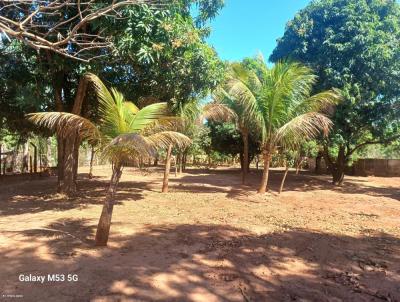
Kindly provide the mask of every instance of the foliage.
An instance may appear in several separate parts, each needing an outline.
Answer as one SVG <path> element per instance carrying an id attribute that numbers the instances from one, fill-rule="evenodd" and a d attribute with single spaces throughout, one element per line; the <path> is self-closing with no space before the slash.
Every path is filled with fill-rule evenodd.
<path id="1" fill-rule="evenodd" d="M 24 121 L 23 116 L 28 113 L 42 111 L 58 111 L 55 100 L 58 88 L 62 107 L 61 111 L 71 111 L 80 77 L 87 72 L 96 73 L 126 95 L 130 95 L 133 99 L 152 98 L 152 102 L 185 102 L 198 96 L 203 96 L 216 85 L 223 73 L 223 67 L 214 50 L 203 41 L 208 30 L 200 24 L 196 25 L 194 19 L 188 14 L 191 5 L 198 5 L 198 15 L 203 21 L 216 15 L 222 4 L 220 0 L 211 1 L 207 0 L 179 0 L 168 6 L 156 9 L 152 9 L 145 5 L 127 7 L 121 12 L 124 17 L 117 20 L 113 17 L 98 19 L 90 25 L 101 29 L 103 34 L 114 43 L 115 51 L 107 57 L 93 61 L 89 64 L 73 60 L 44 51 L 38 52 L 16 40 L 9 41 L 1 35 L 0 42 L 0 75 L 3 80 L 0 84 L 0 104 L 2 108 L 0 115 L 1 126 L 28 133 L 32 126 Z M 99 114 L 97 109 L 95 91 L 89 90 L 83 106 L 83 116 L 96 120 Z"/>
<path id="2" fill-rule="evenodd" d="M 368 146 L 357 154 L 360 158 L 367 158 L 388 159 L 400 159 L 400 141 L 396 141 L 396 142 L 392 144 L 387 146 L 379 145 L 370 145 Z"/>
<path id="3" fill-rule="evenodd" d="M 186 9 L 180 10 L 173 9 L 160 11 L 142 4 L 142 6 L 125 8 L 122 19 L 116 20 L 112 19 L 106 27 L 109 31 L 109 35 L 114 37 L 116 48 L 110 68 L 106 70 L 108 80 L 117 84 L 120 89 L 135 98 L 149 98 L 172 103 L 176 105 L 191 100 L 205 97 L 209 91 L 215 87 L 223 76 L 223 65 L 212 48 L 206 44 L 205 39 L 208 31 L 201 27 L 197 27 L 191 16 L 186 14 Z M 193 1 L 184 1 L 182 5 Z M 198 3 L 207 1 L 197 1 Z"/>
<path id="4" fill-rule="evenodd" d="M 400 79 L 400 6 L 396 1 L 388 0 L 330 0 L 326 1 L 314 1 L 296 15 L 294 19 L 288 23 L 283 37 L 278 40 L 278 45 L 269 59 L 274 62 L 286 57 L 305 63 L 314 69 L 319 77 L 319 81 L 315 88 L 317 92 L 336 87 L 342 89 L 344 99 L 337 107 L 333 117 L 334 127 L 327 143 L 337 155 L 342 147 L 344 155 L 342 159 L 349 161 L 352 154 L 365 145 L 372 143 L 386 143 L 398 137 L 400 128 L 400 112 L 394 104 L 399 103 Z"/>
<path id="5" fill-rule="evenodd" d="M 139 156 L 153 156 L 156 149 L 161 148 L 165 148 L 172 143 L 181 146 L 189 145 L 190 141 L 187 137 L 179 133 L 170 131 L 157 131 L 158 127 L 152 128 L 160 120 L 168 118 L 169 113 L 167 103 L 159 103 L 148 105 L 141 109 L 131 102 L 126 101 L 122 94 L 114 89 L 109 90 L 99 78 L 92 74 L 87 76 L 94 82 L 98 96 L 99 106 L 101 114 L 101 118 L 95 123 L 83 117 L 68 113 L 62 112 L 55 112 L 37 113 L 28 115 L 30 121 L 37 125 L 47 128 L 55 132 L 61 137 L 66 137 L 76 132 L 82 140 L 86 139 L 93 142 L 99 143 L 102 147 L 102 153 L 109 158 L 114 163 L 124 164 L 128 162 L 132 159 Z"/>
<path id="6" fill-rule="evenodd" d="M 245 107 L 246 114 L 252 117 L 258 127 L 264 147 L 271 151 L 279 146 L 284 148 L 299 144 L 302 140 L 317 136 L 322 129 L 326 134 L 331 126 L 330 120 L 323 114 L 319 113 L 338 101 L 339 97 L 335 91 L 327 91 L 311 96 L 312 87 L 316 83 L 316 78 L 310 69 L 297 63 L 292 63 L 284 61 L 276 63 L 270 70 L 260 57 L 258 63 L 258 73 L 251 73 L 251 79 L 245 82 L 232 79 L 229 84 L 229 94 L 239 99 Z"/>
<path id="7" fill-rule="evenodd" d="M 211 140 L 211 149 L 225 155 L 235 156 L 242 152 L 243 152 L 243 145 L 240 133 L 236 127 L 233 123 L 228 123 L 214 122 L 208 121 L 207 126 L 209 127 L 210 131 L 209 135 Z"/>

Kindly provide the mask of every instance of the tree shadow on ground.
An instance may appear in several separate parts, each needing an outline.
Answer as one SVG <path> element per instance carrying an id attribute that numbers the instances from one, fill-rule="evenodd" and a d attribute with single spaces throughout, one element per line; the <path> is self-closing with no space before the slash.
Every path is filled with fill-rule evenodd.
<path id="1" fill-rule="evenodd" d="M 240 170 L 231 170 L 205 171 L 199 174 L 196 170 L 188 171 L 182 178 L 174 178 L 170 180 L 172 187 L 175 191 L 181 191 L 201 193 L 226 193 L 229 198 L 247 197 L 249 193 L 257 191 L 261 177 L 262 171 L 257 171 L 253 170 L 249 175 L 247 185 L 243 186 L 241 182 Z M 369 196 L 386 197 L 400 201 L 400 190 L 394 186 L 376 187 L 366 185 L 367 181 L 359 177 L 356 179 L 352 178 L 348 178 L 343 186 L 333 186 L 330 175 L 318 175 L 303 171 L 297 175 L 290 170 L 284 187 L 284 191 L 304 192 L 315 191 L 319 190 L 337 192 L 347 194 L 364 194 Z M 278 192 L 284 172 L 280 170 L 270 170 L 269 186 L 270 192 L 274 193 Z"/>
<path id="2" fill-rule="evenodd" d="M 113 301 L 342 301 L 399 301 L 400 240 L 383 233 L 376 233 L 358 237 L 312 232 L 302 229 L 294 229 L 279 233 L 257 235 L 248 231 L 227 226 L 211 225 L 166 225 L 148 226 L 142 231 L 129 236 L 116 236 L 111 238 L 111 244 L 115 248 L 93 249 L 91 254 L 79 249 L 79 241 L 85 248 L 89 246 L 94 227 L 83 220 L 58 222 L 48 226 L 66 235 L 61 236 L 50 234 L 46 245 L 51 250 L 65 249 L 69 252 L 67 260 L 48 259 L 31 247 L 25 249 L 19 246 L 17 255 L 12 248 L 0 250 L 0 256 L 4 264 L 3 276 L 8 276 L 0 280 L 6 293 L 22 294 L 26 297 L 35 297 L 42 301 Z M 41 274 L 71 271 L 79 275 L 79 282 L 52 284 L 44 290 L 40 285 L 22 284 L 15 281 L 17 272 L 34 270 Z M 28 241 L 48 236 L 46 232 L 33 230 L 24 232 Z"/>
<path id="3" fill-rule="evenodd" d="M 95 178 L 90 180 L 81 177 L 78 181 L 78 193 L 72 199 L 57 193 L 57 179 L 54 177 L 44 179 L 28 181 L 25 183 L 14 184 L 8 188 L 5 186 L 0 187 L 0 215 L 4 216 L 31 213 L 36 213 L 46 211 L 65 211 L 77 208 L 83 209 L 90 205 L 95 205 L 102 204 L 107 192 L 109 181 L 105 179 Z M 139 200 L 143 198 L 143 190 L 151 190 L 150 183 L 146 182 L 129 181 L 129 182 L 120 182 L 116 197 L 116 203 L 123 201 Z"/>

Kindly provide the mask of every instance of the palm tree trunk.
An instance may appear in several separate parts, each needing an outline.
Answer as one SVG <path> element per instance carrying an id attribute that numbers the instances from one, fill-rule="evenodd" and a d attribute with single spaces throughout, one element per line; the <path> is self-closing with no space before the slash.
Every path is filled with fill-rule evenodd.
<path id="1" fill-rule="evenodd" d="M 93 177 L 93 163 L 95 152 L 94 146 L 92 146 L 91 149 L 90 165 L 89 172 L 89 176 L 88 174 L 89 179 L 92 179 Z"/>
<path id="2" fill-rule="evenodd" d="M 77 161 L 76 154 L 76 145 L 75 147 L 76 139 L 76 135 L 72 135 L 65 142 L 64 158 L 63 171 L 63 180 L 61 185 L 61 189 L 60 193 L 65 194 L 68 196 L 71 196 L 76 193 L 77 189 L 76 184 L 76 178 L 75 174 L 77 166 L 76 159 Z"/>
<path id="3" fill-rule="evenodd" d="M 298 175 L 300 171 L 301 167 L 302 164 L 304 160 L 303 157 L 299 157 L 296 163 L 296 175 Z"/>
<path id="4" fill-rule="evenodd" d="M 179 152 L 178 154 L 179 166 L 179 174 L 182 174 L 183 170 L 183 152 Z"/>
<path id="5" fill-rule="evenodd" d="M 177 157 L 176 156 L 172 156 L 172 157 L 174 161 L 175 175 L 176 178 L 177 176 L 178 170 L 177 161 Z"/>
<path id="6" fill-rule="evenodd" d="M 185 152 L 183 154 L 183 164 L 182 162 L 183 166 L 183 172 L 186 172 L 187 160 L 187 150 L 185 150 Z"/>
<path id="7" fill-rule="evenodd" d="M 285 162 L 285 172 L 283 177 L 281 183 L 279 191 L 279 193 L 280 195 L 283 190 L 283 186 L 284 188 L 285 181 L 287 177 L 289 169 L 289 166 L 287 162 Z"/>
<path id="8" fill-rule="evenodd" d="M 30 142 L 30 144 L 33 148 L 34 149 L 33 156 L 33 170 L 31 166 L 31 171 L 32 169 L 34 173 L 37 173 L 38 172 L 37 157 L 37 147 L 34 143 Z"/>
<path id="9" fill-rule="evenodd" d="M 167 193 L 168 191 L 168 183 L 171 164 L 172 145 L 169 145 L 167 152 L 165 166 L 164 176 L 162 189 L 162 193 Z"/>
<path id="10" fill-rule="evenodd" d="M 243 130 L 242 132 L 243 144 L 243 156 L 242 175 L 242 184 L 245 185 L 247 180 L 247 176 L 249 167 L 249 151 L 248 136 L 248 132 L 247 130 Z"/>
<path id="11" fill-rule="evenodd" d="M 27 173 L 29 170 L 29 162 L 28 164 L 29 158 L 29 139 L 24 145 L 23 153 L 22 166 L 21 172 L 23 173 Z"/>
<path id="12" fill-rule="evenodd" d="M 112 215 L 116 192 L 119 181 L 122 174 L 122 167 L 120 163 L 113 164 L 113 171 L 111 179 L 110 184 L 99 221 L 96 233 L 95 242 L 96 246 L 107 246 L 111 224 Z"/>
<path id="13" fill-rule="evenodd" d="M 64 180 L 64 168 L 65 144 L 65 140 L 60 137 L 57 137 L 57 168 L 58 172 L 57 185 L 57 192 L 61 194 L 62 189 L 62 185 Z"/>
<path id="14" fill-rule="evenodd" d="M 259 190 L 258 189 L 258 193 L 263 194 L 267 192 L 268 190 L 267 188 L 269 175 L 270 159 L 270 152 L 267 150 L 266 149 L 263 153 L 264 165 L 263 174 Z"/>

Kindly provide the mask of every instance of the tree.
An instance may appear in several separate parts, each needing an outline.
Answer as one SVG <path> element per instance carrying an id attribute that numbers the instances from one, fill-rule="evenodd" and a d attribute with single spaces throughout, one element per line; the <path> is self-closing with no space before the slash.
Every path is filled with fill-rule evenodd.
<path id="1" fill-rule="evenodd" d="M 126 101 L 123 95 L 114 89 L 108 90 L 104 84 L 93 74 L 88 74 L 87 78 L 94 82 L 98 96 L 100 112 L 100 119 L 97 124 L 78 115 L 62 112 L 35 113 L 30 115 L 30 120 L 38 125 L 46 127 L 58 133 L 60 137 L 68 136 L 72 133 L 77 133 L 80 140 L 87 139 L 90 143 L 101 143 L 103 155 L 108 157 L 112 164 L 112 174 L 109 187 L 97 228 L 96 237 L 96 246 L 107 246 L 115 197 L 119 181 L 122 174 L 123 166 L 139 156 L 148 155 L 153 155 L 158 148 L 165 148 L 171 145 L 185 146 L 191 141 L 182 134 L 170 131 L 158 131 L 158 123 L 170 116 L 167 103 L 155 103 L 140 109 L 133 103 Z"/>
<path id="2" fill-rule="evenodd" d="M 155 10 L 148 6 L 127 7 L 122 13 L 123 18 L 116 20 L 111 19 L 109 23 L 104 25 L 109 35 L 113 37 L 116 50 L 113 55 L 112 66 L 104 76 L 112 83 L 119 82 L 119 89 L 136 98 L 155 99 L 171 103 L 177 108 L 183 103 L 190 102 L 194 99 L 201 99 L 206 97 L 209 93 L 222 79 L 224 72 L 224 67 L 213 48 L 207 45 L 205 40 L 210 30 L 196 25 L 192 17 L 188 15 L 186 7 L 181 5 L 190 1 L 174 1 L 179 3 L 169 9 Z M 218 1 L 210 1 L 211 5 Z"/>
<path id="3" fill-rule="evenodd" d="M 28 45 L 14 39 L 9 41 L 5 35 L 0 35 L 0 61 L 0 73 L 5 82 L 0 84 L 0 103 L 2 107 L 0 114 L 0 122 L 9 127 L 18 126 L 18 130 L 27 133 L 33 129 L 22 118 L 27 112 L 50 111 L 71 112 L 88 118 L 95 119 L 98 115 L 95 94 L 82 76 L 89 71 L 99 74 L 105 80 L 133 99 L 151 99 L 155 102 L 161 101 L 175 104 L 185 102 L 196 96 L 204 96 L 210 90 L 214 88 L 222 74 L 222 65 L 213 49 L 204 42 L 207 31 L 200 22 L 215 16 L 223 1 L 218 0 L 180 1 L 169 2 L 160 7 L 152 5 L 125 5 L 118 8 L 118 19 L 115 15 L 98 18 L 85 27 L 86 33 L 95 34 L 101 30 L 102 34 L 113 46 L 95 50 L 94 54 L 108 55 L 100 60 L 91 60 L 89 64 L 81 60 L 76 60 L 46 49 L 38 52 Z M 68 195 L 76 193 L 76 186 L 79 140 L 75 137 L 68 137 L 69 141 L 58 139 L 58 176 L 59 182 L 58 191 Z M 80 21 L 76 16 L 76 1 L 73 5 L 60 8 L 70 26 L 57 28 L 63 38 L 69 34 L 69 27 L 77 25 Z M 52 20 L 45 14 L 38 14 L 33 21 L 45 24 L 44 32 Z M 197 26 L 189 11 L 189 7 L 194 4 L 199 6 L 198 15 L 195 19 L 200 21 Z M 84 2 L 92 5 L 94 1 Z"/>
<path id="4" fill-rule="evenodd" d="M 315 87 L 316 93 L 334 87 L 343 90 L 343 101 L 338 105 L 332 119 L 335 125 L 328 139 L 324 140 L 324 158 L 332 174 L 334 184 L 341 185 L 343 181 L 345 166 L 351 162 L 352 156 L 367 146 L 373 144 L 389 144 L 399 138 L 400 120 L 400 73 L 400 5 L 394 0 L 330 0 L 326 1 L 314 1 L 296 15 L 294 19 L 288 23 L 283 37 L 278 40 L 278 44 L 270 58 L 274 62 L 286 57 L 302 62 L 314 69 L 320 80 Z"/>
<path id="5" fill-rule="evenodd" d="M 237 98 L 236 95 L 231 95 L 227 92 L 232 84 L 241 83 L 250 87 L 253 73 L 243 64 L 237 63 L 231 63 L 226 80 L 220 87 L 215 94 L 215 100 L 217 103 L 225 105 L 229 110 L 227 118 L 234 120 L 237 128 L 240 133 L 243 144 L 242 165 L 242 184 L 246 184 L 250 161 L 249 160 L 249 148 L 250 130 L 254 124 L 252 117 L 246 109 L 247 105 L 242 102 L 246 100 Z"/>
<path id="6" fill-rule="evenodd" d="M 143 3 L 151 3 L 156 1 L 148 0 L 133 0 L 117 1 L 98 3 L 94 1 L 74 1 L 68 0 L 38 1 L 34 0 L 14 1 L 3 1 L 2 2 L 0 21 L 0 31 L 8 40 L 17 39 L 37 51 L 50 51 L 65 57 L 87 62 L 98 57 L 104 56 L 104 50 L 107 49 L 111 50 L 113 46 L 112 42 L 106 36 L 102 36 L 100 28 L 92 25 L 100 18 L 107 16 L 118 15 L 118 11 L 125 6 Z"/>
<path id="7" fill-rule="evenodd" d="M 229 83 L 228 93 L 238 99 L 246 108 L 246 112 L 257 125 L 261 136 L 264 164 L 264 169 L 261 183 L 258 192 L 265 193 L 267 189 L 270 162 L 273 154 L 280 148 L 285 149 L 302 138 L 313 138 L 320 134 L 321 130 L 326 134 L 331 124 L 330 118 L 319 112 L 337 101 L 338 95 L 333 91 L 327 91 L 311 96 L 311 91 L 317 79 L 310 69 L 300 64 L 283 61 L 276 63 L 272 68 L 268 68 L 263 59 L 258 59 L 257 73 L 253 73 L 247 85 L 243 81 L 233 80 Z"/>

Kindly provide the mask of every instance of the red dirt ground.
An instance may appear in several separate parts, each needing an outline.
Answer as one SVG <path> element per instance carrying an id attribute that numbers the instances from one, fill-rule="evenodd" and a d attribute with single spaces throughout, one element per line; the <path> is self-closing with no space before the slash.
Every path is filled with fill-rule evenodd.
<path id="1" fill-rule="evenodd" d="M 125 168 L 115 207 L 109 247 L 100 249 L 93 246 L 93 238 L 100 212 L 110 169 L 106 167 L 97 167 L 93 173 L 98 177 L 88 181 L 83 173 L 79 182 L 80 192 L 78 198 L 67 200 L 55 193 L 56 177 L 28 181 L 4 182 L 0 187 L 0 300 L 25 301 L 279 301 L 400 301 L 400 178 L 366 178 L 348 177 L 343 188 L 335 188 L 329 182 L 329 176 L 298 175 L 290 174 L 285 192 L 278 196 L 276 192 L 282 173 L 273 170 L 271 186 L 272 192 L 264 196 L 254 194 L 261 174 L 252 172 L 250 186 L 241 186 L 238 170 L 190 171 L 176 178 L 171 174 L 171 194 L 160 194 L 162 171 L 139 171 Z M 27 275 L 76 274 L 80 280 L 73 282 L 53 282 L 45 280 L 44 284 L 18 281 L 20 274 Z"/>

